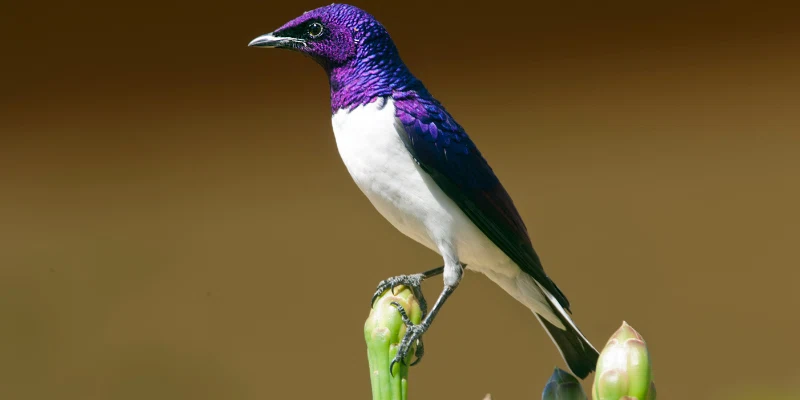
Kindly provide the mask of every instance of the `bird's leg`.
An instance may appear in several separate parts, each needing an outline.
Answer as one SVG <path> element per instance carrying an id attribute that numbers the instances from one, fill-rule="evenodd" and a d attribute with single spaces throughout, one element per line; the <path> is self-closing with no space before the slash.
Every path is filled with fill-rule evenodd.
<path id="1" fill-rule="evenodd" d="M 431 270 L 416 274 L 408 275 L 402 275 L 386 279 L 380 282 L 371 300 L 371 306 L 376 299 L 388 289 L 391 289 L 393 293 L 396 286 L 402 285 L 410 288 L 417 299 L 418 299 L 424 317 L 427 313 L 427 304 L 421 290 L 421 283 L 424 279 L 441 274 L 445 271 L 443 266 Z"/>
<path id="2" fill-rule="evenodd" d="M 396 302 L 391 303 L 398 311 L 407 328 L 406 332 L 398 347 L 396 355 L 390 365 L 390 371 L 392 371 L 393 365 L 398 362 L 405 364 L 405 359 L 412 344 L 416 341 L 418 342 L 417 349 L 415 353 L 416 359 L 411 365 L 413 366 L 419 362 L 424 354 L 424 349 L 421 336 L 428 330 L 439 311 L 447 299 L 454 291 L 460 281 L 461 276 L 463 269 L 463 265 L 457 264 L 455 268 L 458 270 L 445 271 L 445 284 L 443 289 L 432 309 L 424 317 L 420 324 L 416 325 L 412 323 L 406 312 L 402 306 Z"/>
<path id="3" fill-rule="evenodd" d="M 411 365 L 416 365 L 421 359 L 424 354 L 424 349 L 421 336 L 430 326 L 433 320 L 443 304 L 450 295 L 454 291 L 455 287 L 449 286 L 445 286 L 443 290 L 430 312 L 425 317 L 419 325 L 415 325 L 412 323 L 403 307 L 397 302 L 390 303 L 396 307 L 401 317 L 407 328 L 406 333 L 398 347 L 396 355 L 390 365 L 390 372 L 396 362 L 404 363 L 409 350 L 414 341 L 418 341 L 417 351 L 415 353 L 416 359 Z"/>

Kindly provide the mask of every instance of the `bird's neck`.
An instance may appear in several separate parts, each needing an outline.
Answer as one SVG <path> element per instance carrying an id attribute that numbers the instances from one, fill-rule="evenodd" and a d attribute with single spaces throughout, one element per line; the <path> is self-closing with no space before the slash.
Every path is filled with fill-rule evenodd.
<path id="1" fill-rule="evenodd" d="M 361 105 L 367 104 L 380 97 L 388 96 L 397 91 L 412 90 L 422 87 L 422 83 L 413 76 L 398 55 L 392 43 L 382 48 L 374 48 L 364 52 L 354 59 L 345 64 L 328 70 L 331 94 L 331 107 L 333 114 L 342 109 L 351 110 Z"/>

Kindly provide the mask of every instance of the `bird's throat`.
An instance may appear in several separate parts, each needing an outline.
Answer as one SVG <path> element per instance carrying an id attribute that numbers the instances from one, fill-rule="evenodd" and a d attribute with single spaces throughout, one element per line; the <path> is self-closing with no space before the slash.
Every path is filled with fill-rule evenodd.
<path id="1" fill-rule="evenodd" d="M 395 53 L 390 56 L 355 59 L 343 65 L 328 69 L 327 68 L 331 93 L 331 107 L 333 113 L 341 109 L 351 109 L 372 102 L 377 98 L 391 95 L 395 91 L 408 90 L 421 85 Z"/>

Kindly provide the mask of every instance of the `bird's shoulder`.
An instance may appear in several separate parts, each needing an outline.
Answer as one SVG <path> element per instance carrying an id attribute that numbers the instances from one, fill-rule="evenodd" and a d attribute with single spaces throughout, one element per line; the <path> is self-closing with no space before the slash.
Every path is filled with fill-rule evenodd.
<path id="1" fill-rule="evenodd" d="M 431 168 L 437 168 L 439 173 L 446 174 L 449 178 L 458 182 L 460 186 L 489 188 L 499 184 L 499 180 L 474 143 L 465 131 L 439 101 L 429 94 L 425 88 L 396 92 L 392 96 L 394 101 L 396 118 L 406 134 L 404 140 L 418 162 L 427 164 Z"/>

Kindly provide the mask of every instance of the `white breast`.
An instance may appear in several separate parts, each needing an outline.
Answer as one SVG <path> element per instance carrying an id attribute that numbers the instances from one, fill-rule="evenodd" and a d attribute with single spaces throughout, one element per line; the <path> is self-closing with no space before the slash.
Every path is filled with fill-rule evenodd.
<path id="1" fill-rule="evenodd" d="M 437 252 L 438 248 L 430 231 L 431 225 L 446 226 L 452 225 L 452 217 L 441 210 L 441 206 L 434 201 L 431 191 L 425 183 L 418 167 L 404 146 L 395 128 L 395 111 L 392 99 L 379 99 L 378 101 L 359 107 L 350 112 L 341 110 L 334 115 L 332 120 L 337 146 L 343 162 L 357 185 L 381 214 L 401 232 Z"/>
<path id="2" fill-rule="evenodd" d="M 404 234 L 446 257 L 451 250 L 460 261 L 476 267 L 480 264 L 503 264 L 510 261 L 468 218 L 458 207 L 416 163 L 406 148 L 397 129 L 393 100 L 389 98 L 376 101 L 349 111 L 341 110 L 333 115 L 333 127 L 339 152 L 344 163 L 355 182 L 376 208 L 389 222 Z"/>

